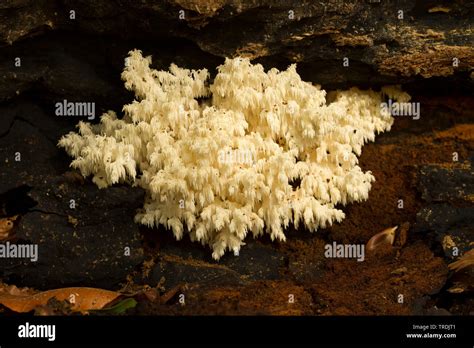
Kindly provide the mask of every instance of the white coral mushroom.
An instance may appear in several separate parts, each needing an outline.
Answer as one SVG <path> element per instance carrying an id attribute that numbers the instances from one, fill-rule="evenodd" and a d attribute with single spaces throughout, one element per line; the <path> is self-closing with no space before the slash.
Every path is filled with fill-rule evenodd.
<path id="1" fill-rule="evenodd" d="M 143 210 L 136 217 L 136 221 L 149 226 L 163 225 L 171 229 L 178 240 L 187 232 L 191 239 L 212 246 L 214 259 L 218 259 L 228 250 L 237 254 L 249 232 L 255 237 L 267 232 L 273 240 L 285 241 L 284 227 L 302 224 L 312 231 L 329 226 L 335 221 L 340 222 L 346 215 L 335 205 L 366 200 L 374 178 L 370 172 L 363 172 L 357 164 L 363 143 L 374 140 L 375 134 L 391 129 L 393 118 L 381 109 L 382 93 L 354 89 L 334 92 L 328 104 L 325 90 L 301 80 L 294 65 L 281 72 L 273 68 L 266 73 L 261 65 L 253 65 L 245 58 L 226 59 L 210 87 L 206 70 L 186 70 L 171 64 L 169 72 L 150 69 L 151 57 L 144 58 L 139 50 L 130 51 L 122 77 L 127 88 L 134 91 L 137 100 L 124 107 L 125 116 L 120 121 L 113 112 L 102 115 L 100 124 L 94 126 L 81 122 L 78 133 L 69 133 L 58 142 L 74 159 L 71 165 L 79 169 L 84 176 L 93 174 L 93 181 L 101 188 L 120 182 L 131 182 L 144 188 L 147 193 Z M 396 89 L 384 89 L 385 94 L 406 99 L 407 95 Z M 251 157 L 232 156 L 233 151 L 246 151 Z M 198 100 L 203 97 L 212 97 L 212 106 Z M 252 158 L 242 162 L 239 158 Z"/>

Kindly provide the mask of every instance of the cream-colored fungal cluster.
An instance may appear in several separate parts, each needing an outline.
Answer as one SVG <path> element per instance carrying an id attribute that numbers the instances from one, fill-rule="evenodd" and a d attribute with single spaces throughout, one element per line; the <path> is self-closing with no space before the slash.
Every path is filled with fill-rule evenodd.
<path id="1" fill-rule="evenodd" d="M 125 116 L 119 120 L 113 111 L 102 115 L 100 124 L 78 123 L 79 132 L 66 135 L 58 142 L 74 159 L 71 166 L 79 169 L 84 176 L 93 175 L 93 181 L 101 188 L 124 182 L 144 188 L 147 194 L 143 210 L 136 217 L 136 221 L 149 226 L 163 225 L 171 229 L 178 240 L 187 232 L 192 240 L 210 245 L 217 260 L 228 250 L 238 253 L 248 232 L 255 237 L 267 233 L 274 240 L 285 241 L 284 228 L 293 223 L 297 228 L 301 223 L 311 231 L 329 226 L 335 221 L 341 221 L 346 215 L 335 206 L 367 199 L 374 177 L 357 166 L 363 143 L 374 140 L 375 134 L 391 129 L 393 118 L 380 107 L 384 94 L 402 101 L 408 100 L 409 96 L 395 88 L 389 88 L 380 93 L 353 89 L 326 94 L 321 88 L 301 80 L 294 65 L 281 72 L 275 69 L 265 72 L 261 65 L 252 65 L 247 58 L 227 59 L 219 68 L 213 83 L 209 85 L 207 70 L 186 70 L 172 64 L 168 72 L 150 69 L 151 57 L 144 58 L 139 50 L 130 51 L 122 77 L 127 88 L 135 92 L 136 100 L 124 107 Z"/>

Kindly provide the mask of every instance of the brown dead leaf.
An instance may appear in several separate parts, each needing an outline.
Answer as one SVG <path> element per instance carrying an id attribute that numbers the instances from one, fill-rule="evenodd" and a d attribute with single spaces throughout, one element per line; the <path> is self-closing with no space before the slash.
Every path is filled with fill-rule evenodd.
<path id="1" fill-rule="evenodd" d="M 454 270 L 456 272 L 467 267 L 472 266 L 474 265 L 474 249 L 471 250 L 467 252 L 456 261 L 449 264 L 448 267 L 450 270 Z"/>
<path id="2" fill-rule="evenodd" d="M 165 293 L 160 297 L 160 302 L 161 304 L 165 304 L 167 303 L 181 290 L 182 286 L 183 285 L 179 285 L 177 286 L 176 286 Z"/>
<path id="3" fill-rule="evenodd" d="M 24 295 L 22 294 L 0 293 L 0 304 L 16 312 L 23 313 L 31 311 L 37 307 L 46 305 L 50 299 L 55 298 L 59 301 L 68 301 L 71 305 L 71 309 L 74 311 L 84 311 L 101 309 L 106 305 L 121 296 L 121 293 L 101 289 L 82 287 L 72 287 L 60 289 L 50 290 L 34 294 Z"/>
<path id="4" fill-rule="evenodd" d="M 4 240 L 9 238 L 10 236 L 11 230 L 12 230 L 14 226 L 14 221 L 18 218 L 18 214 L 16 216 L 5 218 L 0 219 L 0 240 Z"/>

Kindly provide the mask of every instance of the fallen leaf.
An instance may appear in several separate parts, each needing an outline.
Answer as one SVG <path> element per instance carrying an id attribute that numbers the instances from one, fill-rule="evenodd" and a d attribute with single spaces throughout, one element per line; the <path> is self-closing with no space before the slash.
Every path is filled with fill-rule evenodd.
<path id="1" fill-rule="evenodd" d="M 71 305 L 71 309 L 74 311 L 84 311 L 101 309 L 106 305 L 121 296 L 121 293 L 101 289 L 82 287 L 71 287 L 60 289 L 50 290 L 30 295 L 15 295 L 8 293 L 0 293 L 0 304 L 16 312 L 23 313 L 31 311 L 37 307 L 42 306 L 47 304 L 48 300 L 55 298 L 59 301 L 68 301 Z"/>
<path id="2" fill-rule="evenodd" d="M 449 264 L 448 267 L 450 270 L 454 270 L 456 272 L 467 267 L 472 266 L 474 265 L 474 249 L 471 250 L 467 252 L 465 252 L 463 256 L 462 256 L 456 261 Z"/>
<path id="3" fill-rule="evenodd" d="M 177 286 L 176 286 L 165 293 L 160 297 L 160 302 L 161 304 L 165 304 L 168 302 L 181 290 L 182 286 L 183 285 L 179 285 Z"/>
<path id="4" fill-rule="evenodd" d="M 398 226 L 388 228 L 370 238 L 370 239 L 367 243 L 367 250 L 371 251 L 376 249 L 383 245 L 393 245 L 395 238 L 395 231 L 397 230 Z"/>

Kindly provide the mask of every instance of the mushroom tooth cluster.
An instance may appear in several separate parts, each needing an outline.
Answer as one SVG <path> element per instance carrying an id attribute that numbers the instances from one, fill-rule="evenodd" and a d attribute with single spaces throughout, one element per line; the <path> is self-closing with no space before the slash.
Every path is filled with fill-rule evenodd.
<path id="1" fill-rule="evenodd" d="M 112 110 L 103 115 L 98 126 L 80 122 L 78 133 L 70 132 L 58 142 L 74 159 L 70 165 L 80 170 L 84 176 L 93 175 L 93 181 L 100 189 L 120 182 L 143 187 L 147 193 L 143 209 L 135 217 L 137 222 L 150 226 L 162 225 L 172 230 L 177 240 L 189 233 L 190 239 L 212 247 L 214 259 L 219 259 L 228 249 L 237 255 L 248 233 L 255 237 L 268 233 L 272 240 L 285 241 L 284 229 L 291 224 L 304 226 L 312 231 L 330 226 L 334 221 L 340 222 L 346 216 L 336 205 L 367 199 L 374 176 L 369 172 L 363 172 L 358 165 L 358 157 L 365 142 L 373 141 L 376 133 L 390 130 L 394 118 L 380 107 L 384 95 L 405 101 L 410 96 L 393 86 L 379 92 L 354 89 L 327 93 L 318 86 L 301 80 L 294 64 L 285 71 L 275 69 L 265 72 L 261 65 L 254 65 L 246 58 L 225 59 L 211 85 L 207 70 L 182 69 L 173 64 L 167 73 L 150 68 L 151 57 L 143 57 L 141 51 L 133 50 L 127 59 L 122 77 L 126 88 L 135 92 L 136 100 L 123 107 L 124 117 L 120 120 Z M 202 102 L 200 98 L 210 98 L 212 103 Z"/>

